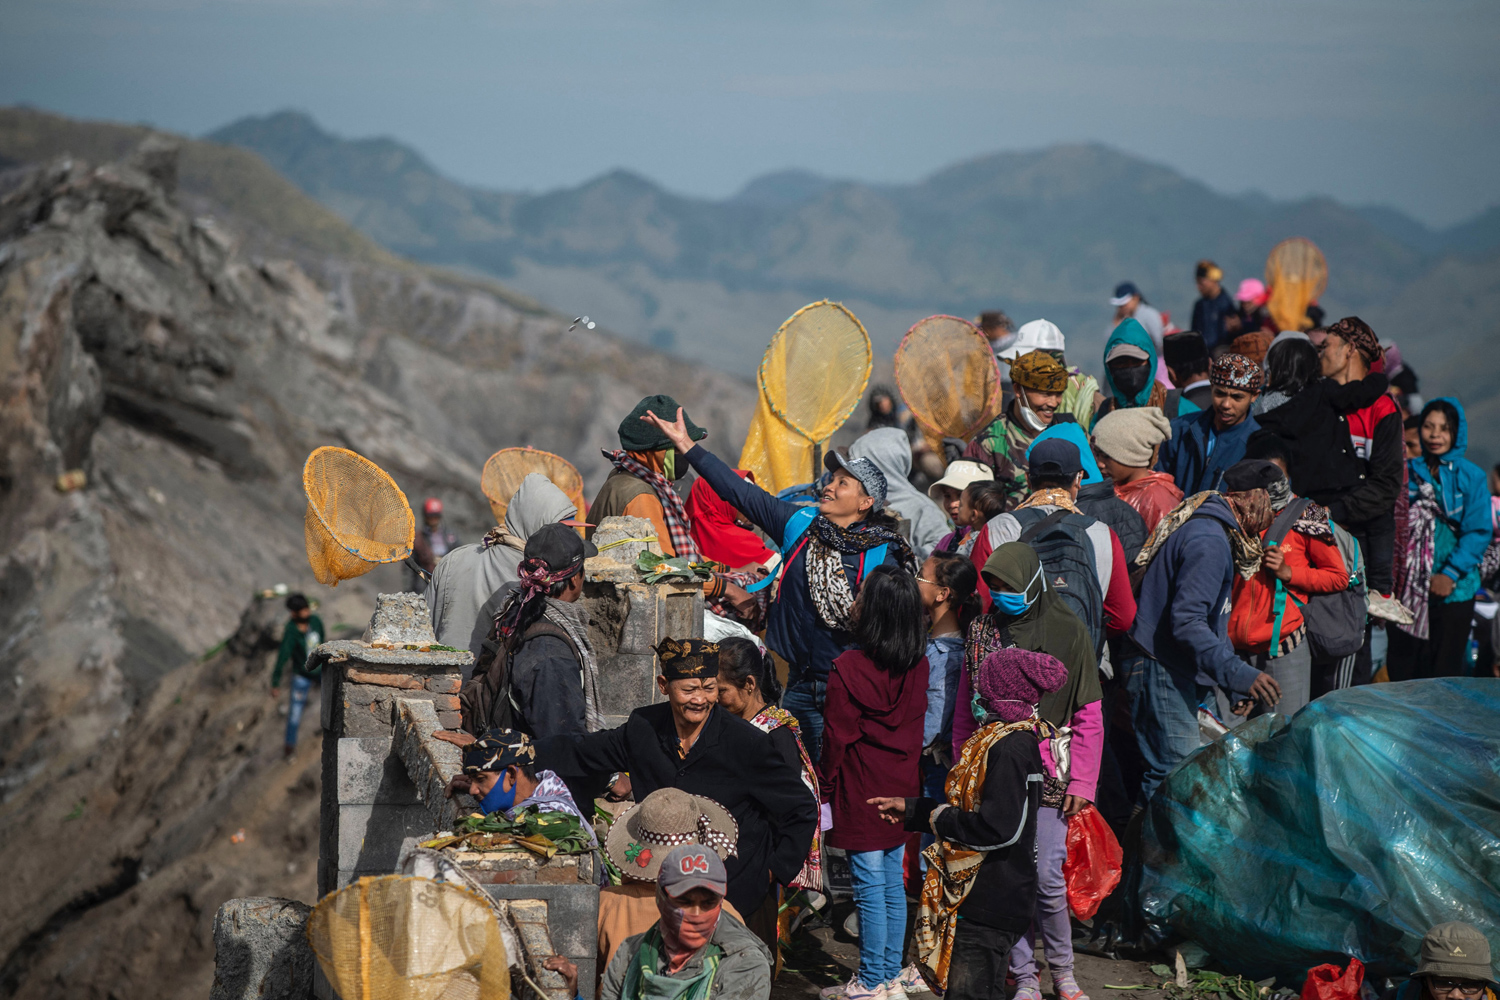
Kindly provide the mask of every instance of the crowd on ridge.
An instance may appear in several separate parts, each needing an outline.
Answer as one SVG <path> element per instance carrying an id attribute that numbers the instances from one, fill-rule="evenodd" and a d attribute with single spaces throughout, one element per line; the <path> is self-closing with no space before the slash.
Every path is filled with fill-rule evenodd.
<path id="1" fill-rule="evenodd" d="M 978 317 L 1007 377 L 1002 411 L 989 427 L 940 456 L 918 445 L 893 391 L 872 391 L 869 430 L 846 451 L 829 450 L 819 480 L 776 496 L 704 446 L 705 431 L 668 395 L 649 396 L 621 421 L 612 472 L 586 513 L 541 474 L 528 476 L 510 501 L 503 524 L 466 546 L 443 527 L 441 503 L 427 500 L 418 550 L 436 637 L 477 657 L 460 699 L 472 743 L 459 784 L 488 812 L 532 805 L 584 814 L 576 803 L 634 798 L 598 849 L 620 878 L 600 895 L 600 997 L 767 997 L 789 892 L 825 892 L 829 850 L 846 856 L 858 915 L 859 965 L 848 982 L 823 991 L 824 1000 L 892 1000 L 919 993 L 1040 1000 L 1043 955 L 1057 1000 L 1087 1000 L 1073 973 L 1073 937 L 1063 877 L 1069 823 L 1095 808 L 1123 842 L 1165 776 L 1213 734 L 1265 713 L 1291 714 L 1330 692 L 1375 681 L 1499 674 L 1491 635 L 1474 627 L 1475 604 L 1500 570 L 1500 474 L 1468 462 L 1466 413 L 1452 396 L 1422 402 L 1413 370 L 1357 316 L 1327 324 L 1314 304 L 1300 330 L 1274 330 L 1263 284 L 1248 278 L 1231 297 L 1216 264 L 1200 261 L 1191 330 L 1181 332 L 1128 281 L 1115 290 L 1101 383 L 1066 362 L 1063 333 L 1044 318 L 1014 328 L 1003 312 Z M 661 552 L 708 564 L 706 638 L 667 639 L 657 648 L 663 702 L 637 709 L 623 726 L 606 729 L 597 698 L 601 679 L 579 597 L 594 524 L 619 513 L 651 521 Z M 1477 996 L 1491 978 L 1470 960 L 1460 976 L 1439 952 L 1485 943 L 1462 925 L 1442 925 L 1422 948 L 1430 1000 Z M 276 668 L 292 664 L 294 711 L 312 626 L 300 595 Z M 697 474 L 685 499 L 675 484 L 690 470 Z"/>

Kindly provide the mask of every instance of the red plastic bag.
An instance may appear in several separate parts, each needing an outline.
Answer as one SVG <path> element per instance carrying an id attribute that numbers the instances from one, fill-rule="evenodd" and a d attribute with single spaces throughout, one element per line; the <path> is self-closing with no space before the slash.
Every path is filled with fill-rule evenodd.
<path id="1" fill-rule="evenodd" d="M 1310 969 L 1302 990 L 1302 1000 L 1359 1000 L 1364 971 L 1363 965 L 1357 958 L 1351 957 L 1347 968 L 1341 970 L 1336 964 L 1326 964 Z"/>
<path id="2" fill-rule="evenodd" d="M 1063 866 L 1068 902 L 1072 914 L 1080 919 L 1090 919 L 1120 881 L 1122 873 L 1122 850 L 1114 834 L 1095 807 L 1091 805 L 1069 819 L 1066 842 L 1067 854 Z"/>

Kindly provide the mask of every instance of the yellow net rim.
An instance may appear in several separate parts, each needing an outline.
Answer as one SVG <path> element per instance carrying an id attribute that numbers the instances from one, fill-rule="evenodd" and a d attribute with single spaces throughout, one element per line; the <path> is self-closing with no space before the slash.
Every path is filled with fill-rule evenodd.
<path id="1" fill-rule="evenodd" d="M 932 320 L 955 320 L 969 328 L 979 337 L 983 338 L 983 333 L 970 320 L 946 314 L 936 314 L 924 318 L 914 323 L 903 337 L 893 356 L 893 365 L 898 392 L 905 402 L 906 393 L 902 384 L 900 360 L 918 327 Z M 993 389 L 983 408 L 980 417 L 959 436 L 967 440 L 975 433 L 992 422 L 997 411 L 1002 388 L 1002 379 L 997 358 L 991 350 L 989 356 L 994 375 Z M 936 426 L 908 404 L 908 408 L 920 424 L 935 434 L 947 435 L 947 428 Z"/>
<path id="2" fill-rule="evenodd" d="M 330 537 L 349 554 L 363 561 L 378 564 L 377 560 L 372 560 L 341 541 L 339 532 L 330 525 L 324 516 L 319 504 L 313 497 L 313 486 L 310 480 L 315 459 L 325 453 L 335 453 L 351 456 L 396 491 L 406 506 L 407 536 L 405 554 L 394 557 L 385 562 L 398 562 L 411 555 L 415 534 L 415 514 L 410 508 L 409 499 L 387 472 L 377 464 L 352 450 L 334 446 L 322 446 L 311 452 L 304 465 L 303 480 L 304 492 L 309 508 Z"/>
<path id="3" fill-rule="evenodd" d="M 490 455 L 481 468 L 481 490 L 490 504 L 508 504 L 511 497 L 501 497 L 494 494 L 487 489 L 484 482 L 484 472 L 498 457 L 510 453 L 528 453 L 554 460 L 573 472 L 581 482 L 582 478 L 574 464 L 565 458 L 554 453 L 528 445 L 526 446 L 512 446 L 500 449 Z M 568 489 L 554 482 L 567 494 Z M 578 516 L 583 516 L 581 509 Z"/>
<path id="4" fill-rule="evenodd" d="M 806 312 L 826 306 L 835 308 L 853 322 L 863 338 L 866 356 L 861 388 L 847 409 L 837 417 L 835 427 L 840 427 L 848 420 L 862 400 L 873 366 L 873 347 L 867 331 L 860 320 L 846 307 L 841 303 L 825 299 L 805 305 L 796 311 L 781 324 L 763 356 L 758 369 L 758 387 L 769 408 L 788 428 L 807 440 L 814 440 L 786 416 L 773 400 L 766 387 L 766 367 L 778 339 L 784 337 L 789 326 Z"/>

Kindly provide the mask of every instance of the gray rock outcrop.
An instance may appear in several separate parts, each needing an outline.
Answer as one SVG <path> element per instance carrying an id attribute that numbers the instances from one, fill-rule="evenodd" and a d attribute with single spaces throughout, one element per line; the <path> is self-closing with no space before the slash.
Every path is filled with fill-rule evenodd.
<path id="1" fill-rule="evenodd" d="M 264 897 L 231 898 L 218 909 L 214 922 L 215 976 L 209 1000 L 303 1000 L 312 996 L 315 958 L 305 934 L 311 907 L 293 900 Z"/>

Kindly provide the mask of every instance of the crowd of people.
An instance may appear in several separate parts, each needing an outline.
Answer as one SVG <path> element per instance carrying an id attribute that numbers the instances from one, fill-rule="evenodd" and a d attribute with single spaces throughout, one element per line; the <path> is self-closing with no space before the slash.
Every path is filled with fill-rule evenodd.
<path id="1" fill-rule="evenodd" d="M 767 996 L 785 892 L 825 890 L 830 850 L 847 857 L 858 919 L 859 964 L 848 982 L 823 991 L 825 1000 L 893 1000 L 934 988 L 954 997 L 1039 999 L 1043 957 L 1059 1000 L 1088 1000 L 1074 978 L 1072 933 L 1063 875 L 1070 820 L 1095 807 L 1123 840 L 1165 776 L 1214 733 L 1266 712 L 1294 713 L 1315 698 L 1352 685 L 1466 673 L 1475 598 L 1499 564 L 1491 477 L 1464 458 L 1468 427 L 1457 399 L 1420 400 L 1412 371 L 1356 316 L 1323 327 L 1314 307 L 1303 330 L 1270 331 L 1264 287 L 1248 280 L 1230 297 L 1213 262 L 1201 261 L 1192 330 L 1180 331 L 1128 281 L 1115 289 L 1102 384 L 1066 362 L 1062 331 L 1042 318 L 1013 330 L 1002 312 L 979 317 L 1008 377 L 1001 414 L 956 456 L 914 455 L 894 394 L 874 394 L 871 429 L 846 450 L 829 450 L 822 478 L 791 499 L 771 493 L 704 446 L 705 433 L 669 395 L 649 396 L 622 420 L 610 475 L 584 517 L 545 476 L 526 477 L 500 525 L 475 545 L 459 546 L 428 507 L 427 551 L 440 554 L 425 589 L 439 641 L 471 649 L 477 661 L 461 695 L 465 727 L 477 737 L 470 791 L 490 810 L 541 796 L 553 806 L 634 798 L 600 847 L 622 883 L 604 888 L 600 922 L 601 996 Z M 668 638 L 657 649 L 663 702 L 636 709 L 623 726 L 607 729 L 598 707 L 601 678 L 580 596 L 593 524 L 618 513 L 649 520 L 661 550 L 713 568 L 703 587 L 711 638 Z M 686 499 L 674 483 L 696 473 Z"/>

